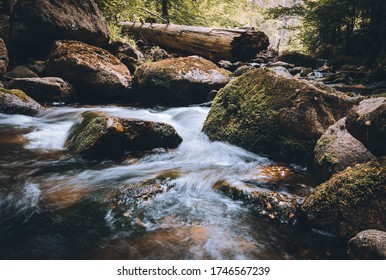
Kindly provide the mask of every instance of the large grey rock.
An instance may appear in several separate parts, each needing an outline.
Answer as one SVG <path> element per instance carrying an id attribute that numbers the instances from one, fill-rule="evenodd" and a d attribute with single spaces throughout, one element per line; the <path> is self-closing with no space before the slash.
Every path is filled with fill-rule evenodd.
<path id="1" fill-rule="evenodd" d="M 43 109 L 41 105 L 29 97 L 23 92 L 19 90 L 8 90 L 0 87 L 0 113 L 13 114 L 20 114 L 33 116 L 39 114 Z"/>
<path id="2" fill-rule="evenodd" d="M 136 71 L 134 77 L 134 85 L 139 89 L 137 97 L 141 102 L 146 103 L 170 105 L 186 105 L 203 103 L 208 101 L 208 95 L 211 90 L 221 88 L 229 82 L 231 73 L 218 67 L 212 62 L 197 56 L 188 57 L 173 59 L 166 59 L 156 62 L 142 64 Z"/>
<path id="3" fill-rule="evenodd" d="M 377 98 L 372 98 L 364 100 L 356 107 L 349 112 L 346 119 L 346 126 L 348 131 L 356 138 L 363 143 L 365 147 L 371 151 L 375 156 L 382 156 L 386 155 L 386 98 L 382 97 Z"/>
<path id="4" fill-rule="evenodd" d="M 39 55 L 48 51 L 55 40 L 68 39 L 81 41 L 100 47 L 106 45 L 109 39 L 109 34 L 105 20 L 94 1 L 90 0 L 75 1 L 73 0 L 18 0 L 17 4 L 15 5 L 11 20 L 11 35 L 14 47 L 20 51 L 19 54 L 26 56 L 31 56 Z"/>
<path id="5" fill-rule="evenodd" d="M 74 86 L 78 93 L 78 97 L 85 102 L 90 102 L 115 101 L 128 96 L 131 88 L 131 78 L 130 71 L 118 59 L 108 52 L 100 48 L 92 46 L 76 41 L 56 41 L 55 45 L 52 51 L 45 70 L 47 75 L 55 77 L 60 77 L 69 82 Z"/>
<path id="6" fill-rule="evenodd" d="M 57 77 L 46 77 L 42 78 L 20 78 L 12 80 L 9 84 L 10 87 L 22 90 L 29 96 L 35 100 L 41 103 L 64 102 L 69 100 L 74 97 L 74 91 L 73 87 L 62 79 Z"/>
<path id="7" fill-rule="evenodd" d="M 371 259 L 373 260 L 377 259 L 384 260 L 386 259 L 386 232 L 377 230 L 370 229 L 358 233 L 355 237 L 350 240 L 348 244 L 350 258 L 354 259 L 367 260 Z"/>
<path id="8" fill-rule="evenodd" d="M 342 171 L 348 167 L 353 166 L 358 163 L 363 163 L 375 159 L 375 156 L 365 148 L 363 144 L 351 135 L 347 130 L 345 126 L 346 117 L 344 118 L 328 128 L 318 141 L 314 149 L 315 154 L 314 163 L 317 170 L 323 177 L 328 179 L 333 174 Z"/>

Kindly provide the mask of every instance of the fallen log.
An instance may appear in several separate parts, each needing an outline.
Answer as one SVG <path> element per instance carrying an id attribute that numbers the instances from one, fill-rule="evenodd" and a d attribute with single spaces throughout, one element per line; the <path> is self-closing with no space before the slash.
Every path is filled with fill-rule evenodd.
<path id="1" fill-rule="evenodd" d="M 236 29 L 203 27 L 168 24 L 156 24 L 129 22 L 122 22 L 118 24 L 127 32 L 131 32 L 142 35 L 143 38 L 150 42 L 165 48 L 171 49 L 185 53 L 197 55 L 216 61 L 222 60 L 237 61 L 244 61 L 255 57 L 256 54 L 268 47 L 269 43 L 268 37 L 262 31 L 256 31 L 252 28 Z"/>

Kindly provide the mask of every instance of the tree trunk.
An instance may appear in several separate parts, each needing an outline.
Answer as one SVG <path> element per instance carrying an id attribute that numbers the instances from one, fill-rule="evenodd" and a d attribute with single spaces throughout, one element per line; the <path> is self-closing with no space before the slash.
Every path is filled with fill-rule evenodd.
<path id="1" fill-rule="evenodd" d="M 215 28 L 191 26 L 186 26 L 170 24 L 144 24 L 132 22 L 123 22 L 118 24 L 123 26 L 124 30 L 142 35 L 143 38 L 150 42 L 165 48 L 185 53 L 198 55 L 214 61 L 222 60 L 237 61 L 247 60 L 254 57 L 259 52 L 266 49 L 269 44 L 269 39 L 264 33 L 253 29 L 237 29 Z"/>
<path id="2" fill-rule="evenodd" d="M 163 17 L 167 19 L 169 18 L 168 2 L 168 0 L 162 0 L 162 17 Z"/>

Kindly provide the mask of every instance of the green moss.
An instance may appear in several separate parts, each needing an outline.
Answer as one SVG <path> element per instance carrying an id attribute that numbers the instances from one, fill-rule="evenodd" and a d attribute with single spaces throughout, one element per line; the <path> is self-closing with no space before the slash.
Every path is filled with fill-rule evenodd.
<path id="1" fill-rule="evenodd" d="M 386 216 L 385 212 L 386 202 L 386 158 L 381 159 L 363 164 L 357 165 L 333 176 L 330 180 L 319 186 L 312 195 L 308 197 L 302 208 L 308 221 L 312 226 L 338 235 L 347 238 L 353 237 L 359 231 L 370 228 L 374 228 L 382 230 L 386 230 Z"/>
<path id="2" fill-rule="evenodd" d="M 30 101 L 30 99 L 23 91 L 16 89 L 11 89 L 9 90 L 4 88 L 0 88 L 0 92 L 7 94 L 13 95 L 17 97 L 23 101 L 25 102 Z M 2 100 L 0 98 L 0 101 L 5 100 L 4 99 L 4 97 L 2 94 Z"/>

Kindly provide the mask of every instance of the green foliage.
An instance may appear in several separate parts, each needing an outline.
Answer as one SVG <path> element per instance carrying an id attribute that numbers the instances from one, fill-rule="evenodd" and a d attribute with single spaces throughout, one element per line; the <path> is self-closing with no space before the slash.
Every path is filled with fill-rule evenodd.
<path id="1" fill-rule="evenodd" d="M 268 17 L 277 19 L 288 17 L 300 16 L 304 19 L 301 27 L 301 38 L 311 53 L 321 53 L 328 56 L 335 54 L 343 54 L 360 56 L 371 61 L 380 56 L 385 55 L 386 35 L 386 1 L 382 0 L 305 0 L 300 4 L 289 8 L 279 7 L 268 10 Z"/>

